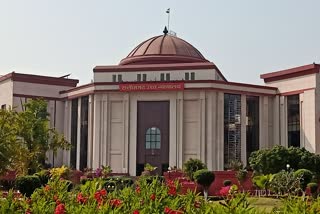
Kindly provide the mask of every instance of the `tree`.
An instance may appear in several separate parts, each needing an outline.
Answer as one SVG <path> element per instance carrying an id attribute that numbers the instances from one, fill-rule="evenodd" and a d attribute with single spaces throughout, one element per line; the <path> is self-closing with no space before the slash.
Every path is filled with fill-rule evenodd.
<path id="1" fill-rule="evenodd" d="M 17 126 L 17 113 L 11 110 L 12 109 L 6 110 L 1 109 L 3 110 L 0 110 L 0 175 L 10 168 L 14 159 L 15 159 L 17 148 L 18 147 L 17 140 L 18 127 Z"/>
<path id="2" fill-rule="evenodd" d="M 20 151 L 20 158 L 16 160 L 15 166 L 17 170 L 24 174 L 32 174 L 39 170 L 44 166 L 46 158 L 46 151 L 53 151 L 55 156 L 59 148 L 64 149 L 69 149 L 70 145 L 65 139 L 63 135 L 59 134 L 55 129 L 49 127 L 49 114 L 47 111 L 47 103 L 42 99 L 34 99 L 25 104 L 23 112 L 18 113 L 18 121 L 17 121 L 19 141 L 21 150 Z"/>
<path id="3" fill-rule="evenodd" d="M 47 104 L 42 98 L 30 101 L 24 105 L 24 112 L 17 112 L 13 110 L 0 110 L 0 174 L 9 169 L 13 169 L 20 174 L 32 174 L 44 167 L 47 151 L 53 151 L 55 156 L 59 148 L 64 149 L 70 149 L 70 144 L 65 139 L 63 135 L 59 134 L 55 129 L 49 127 L 49 115 L 47 111 Z"/>
<path id="4" fill-rule="evenodd" d="M 290 168 L 295 170 L 300 169 L 307 169 L 319 176 L 320 174 L 320 156 L 310 152 L 303 148 L 294 147 L 286 148 L 282 146 L 277 145 L 270 149 L 265 149 L 256 151 L 252 153 L 249 158 L 249 162 L 250 166 L 256 173 L 261 174 L 274 174 L 279 172 L 282 170 L 286 170 L 286 165 L 289 164 Z"/>

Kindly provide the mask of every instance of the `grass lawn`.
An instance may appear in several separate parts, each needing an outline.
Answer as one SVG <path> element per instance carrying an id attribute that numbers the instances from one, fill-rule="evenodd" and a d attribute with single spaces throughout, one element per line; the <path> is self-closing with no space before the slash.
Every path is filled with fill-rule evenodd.
<path id="1" fill-rule="evenodd" d="M 267 211 L 265 212 L 270 213 L 274 207 L 280 207 L 282 203 L 280 199 L 271 198 L 261 197 L 249 197 L 248 200 L 251 206 L 256 208 L 262 211 Z M 213 203 L 219 203 L 219 201 L 213 201 Z"/>
<path id="2" fill-rule="evenodd" d="M 274 207 L 280 207 L 282 203 L 280 199 L 270 198 L 260 197 L 252 197 L 248 198 L 249 203 L 254 207 L 262 211 L 263 210 L 264 210 L 269 213 L 270 212 L 271 212 Z"/>

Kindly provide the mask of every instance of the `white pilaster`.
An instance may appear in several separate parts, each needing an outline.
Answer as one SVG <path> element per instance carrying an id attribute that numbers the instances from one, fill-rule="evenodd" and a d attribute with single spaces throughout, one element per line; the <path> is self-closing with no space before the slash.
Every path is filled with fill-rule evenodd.
<path id="1" fill-rule="evenodd" d="M 247 161 L 247 147 L 246 130 L 247 121 L 246 108 L 247 108 L 246 95 L 242 94 L 241 97 L 241 115 L 240 119 L 241 123 L 241 159 L 242 163 L 246 165 Z"/>
<path id="2" fill-rule="evenodd" d="M 217 170 L 223 170 L 224 168 L 224 93 L 222 92 L 218 92 L 217 107 L 217 143 L 216 145 L 217 151 L 216 155 L 217 154 L 216 158 L 217 162 Z"/>
<path id="3" fill-rule="evenodd" d="M 169 133 L 169 166 L 173 166 L 176 165 L 176 147 L 178 142 L 177 139 L 177 99 L 177 95 L 175 94 L 174 96 L 170 97 L 170 105 L 169 125 L 170 129 Z"/>
<path id="4" fill-rule="evenodd" d="M 184 145 L 183 144 L 183 122 L 184 124 L 183 117 L 183 104 L 184 106 L 183 97 L 183 91 L 179 91 L 178 93 L 177 91 L 177 147 L 174 147 L 176 155 L 176 163 L 172 166 L 177 166 L 178 168 L 182 168 L 183 164 Z M 174 152 L 173 150 L 172 152 Z"/>
<path id="5" fill-rule="evenodd" d="M 81 143 L 80 144 L 81 136 L 80 138 L 81 134 L 81 96 L 78 100 L 78 111 L 77 128 L 77 143 L 76 160 L 76 169 L 80 169 L 80 153 L 81 147 L 80 149 Z"/>
<path id="6" fill-rule="evenodd" d="M 97 94 L 95 94 L 94 97 L 94 101 L 93 126 L 93 161 L 92 166 L 93 168 L 97 168 L 100 167 L 101 163 L 100 151 L 101 149 L 101 105 L 101 95 Z"/>
<path id="7" fill-rule="evenodd" d="M 274 97 L 273 108 L 273 141 L 271 146 L 278 145 L 280 145 L 280 99 L 279 95 L 277 95 Z"/>
<path id="8" fill-rule="evenodd" d="M 281 135 L 280 141 L 280 145 L 287 147 L 288 143 L 287 134 L 287 105 L 286 98 L 285 96 L 281 96 L 280 99 L 280 137 Z"/>
<path id="9" fill-rule="evenodd" d="M 124 139 L 123 152 L 123 168 L 122 172 L 124 173 L 128 173 L 129 171 L 129 116 L 130 110 L 129 105 L 130 101 L 129 97 L 129 93 L 128 93 L 124 95 L 123 104 L 123 117 L 124 131 L 123 135 Z"/>
<path id="10" fill-rule="evenodd" d="M 216 151 L 212 148 L 214 148 L 215 141 L 213 140 L 213 136 L 215 136 L 214 131 L 215 133 L 214 126 L 214 122 L 215 120 L 213 115 L 215 115 L 215 108 L 213 108 L 213 102 L 214 104 L 213 98 L 215 94 L 216 93 L 212 91 L 206 94 L 207 98 L 206 107 L 206 118 L 207 116 L 206 125 L 206 134 L 207 132 L 206 139 L 206 160 L 207 166 L 209 170 L 214 170 L 215 161 L 213 160 L 215 157 L 214 151 Z"/>
<path id="11" fill-rule="evenodd" d="M 67 141 L 70 142 L 71 142 L 71 102 L 70 100 L 66 100 L 64 103 L 64 135 Z M 71 150 L 64 150 L 63 153 L 63 161 L 64 165 L 70 166 L 70 154 Z"/>
<path id="12" fill-rule="evenodd" d="M 101 107 L 102 110 L 101 111 L 100 118 L 101 116 L 102 120 L 100 123 L 101 126 L 100 129 L 102 131 L 100 141 L 100 159 L 101 165 L 108 165 L 108 158 L 110 155 L 109 153 L 107 143 L 108 145 L 108 135 L 110 134 L 108 131 L 108 122 L 109 118 L 108 115 L 108 111 L 110 111 L 109 106 L 108 94 L 104 94 L 100 96 L 102 96 Z"/>
<path id="13" fill-rule="evenodd" d="M 92 168 L 92 164 L 93 148 L 93 96 L 95 95 L 89 95 L 88 108 L 88 145 L 87 160 L 87 164 L 88 168 Z"/>
<path id="14" fill-rule="evenodd" d="M 200 160 L 205 163 L 206 163 L 206 96 L 205 91 L 201 91 L 200 94 L 200 118 L 199 122 L 200 120 L 199 126 L 200 124 Z"/>

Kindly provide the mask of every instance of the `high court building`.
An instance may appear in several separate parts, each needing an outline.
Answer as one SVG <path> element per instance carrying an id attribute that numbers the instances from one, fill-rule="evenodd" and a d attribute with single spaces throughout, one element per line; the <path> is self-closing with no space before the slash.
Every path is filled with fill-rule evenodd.
<path id="1" fill-rule="evenodd" d="M 303 147 L 312 152 L 320 153 L 320 90 L 320 67 L 316 63 L 260 75 L 266 85 L 246 84 L 228 81 L 215 64 L 207 59 L 194 47 L 184 40 L 164 31 L 163 35 L 156 36 L 144 41 L 137 46 L 117 65 L 97 66 L 93 68 L 93 82 L 85 85 L 77 86 L 79 80 L 17 73 L 13 72 L 0 77 L 0 108 L 16 107 L 18 111 L 22 111 L 22 105 L 30 99 L 42 97 L 47 100 L 51 126 L 62 132 L 72 145 L 72 150 L 59 152 L 56 157 L 48 154 L 49 161 L 56 166 L 64 164 L 79 169 L 100 167 L 102 165 L 110 165 L 114 172 L 125 173 L 139 176 L 146 162 L 158 167 L 159 174 L 171 166 L 182 167 L 184 162 L 191 158 L 197 158 L 205 162 L 210 170 L 224 170 L 231 160 L 240 160 L 246 164 L 250 153 L 258 149 L 269 148 L 276 145 Z"/>

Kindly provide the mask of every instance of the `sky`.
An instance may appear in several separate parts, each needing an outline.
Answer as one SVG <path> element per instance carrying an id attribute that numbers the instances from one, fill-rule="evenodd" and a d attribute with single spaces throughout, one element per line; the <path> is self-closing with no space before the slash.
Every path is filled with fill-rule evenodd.
<path id="1" fill-rule="evenodd" d="M 314 0 L 228 0 L 163 0 L 159 1 L 153 0 L 0 0 L 0 75 L 12 72 L 54 76 L 59 77 L 70 73 L 72 78 L 80 79 L 80 84 L 89 83 L 93 78 L 92 69 L 98 65 L 116 65 L 136 46 L 141 42 L 153 36 L 162 34 L 163 29 L 167 22 L 166 10 L 170 7 L 170 29 L 177 33 L 177 36 L 189 42 L 201 52 L 205 58 L 214 63 L 229 81 L 257 84 L 263 84 L 259 74 L 276 71 L 312 63 L 320 63 L 320 0 Z"/>

